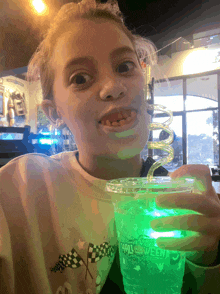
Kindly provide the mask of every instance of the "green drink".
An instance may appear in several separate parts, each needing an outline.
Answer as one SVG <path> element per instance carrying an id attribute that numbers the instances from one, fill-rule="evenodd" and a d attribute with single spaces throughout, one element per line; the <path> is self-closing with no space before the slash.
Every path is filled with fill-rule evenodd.
<path id="1" fill-rule="evenodd" d="M 168 177 L 155 177 L 150 182 L 145 178 L 128 178 L 112 180 L 108 181 L 106 185 L 106 191 L 111 192 L 114 206 L 116 227 L 119 246 L 120 265 L 123 278 L 124 287 L 127 294 L 180 294 L 182 285 L 185 267 L 185 252 L 165 250 L 158 247 L 155 240 L 159 237 L 166 237 L 183 238 L 189 236 L 193 236 L 194 232 L 184 231 L 160 232 L 153 231 L 149 223 L 154 219 L 170 216 L 188 214 L 200 214 L 194 211 L 182 209 L 165 209 L 160 208 L 156 205 L 155 198 L 162 193 L 191 193 L 195 186 L 194 179 L 187 178 L 179 180 L 173 180 Z"/>

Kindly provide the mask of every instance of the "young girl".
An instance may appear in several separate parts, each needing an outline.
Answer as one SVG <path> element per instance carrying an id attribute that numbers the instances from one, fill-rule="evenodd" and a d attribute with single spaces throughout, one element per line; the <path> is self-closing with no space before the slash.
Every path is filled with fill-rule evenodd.
<path id="1" fill-rule="evenodd" d="M 79 3 L 69 3 L 62 7 L 50 29 L 31 60 L 29 67 L 29 80 L 40 78 L 43 94 L 42 108 L 52 124 L 61 127 L 65 125 L 71 130 L 79 151 L 61 153 L 50 157 L 42 154 L 29 154 L 16 158 L 0 169 L 0 259 L 1 263 L 0 284 L 0 293 L 47 294 L 63 294 L 124 293 L 122 278 L 119 263 L 118 246 L 114 218 L 114 211 L 110 195 L 105 192 L 106 180 L 117 178 L 146 176 L 153 161 L 150 157 L 144 162 L 139 154 L 145 146 L 149 135 L 148 126 L 150 119 L 146 106 L 144 94 L 144 74 L 141 65 L 143 60 L 151 65 L 155 63 L 155 49 L 151 42 L 133 34 L 125 26 L 117 3 L 100 4 L 92 0 L 83 1 Z M 191 238 L 180 244 L 173 240 L 164 247 L 169 250 L 197 251 L 187 259 L 182 293 L 188 293 L 189 288 L 196 293 L 218 293 L 220 288 L 218 250 L 220 225 L 219 224 L 220 205 L 217 195 L 212 187 L 209 169 L 204 165 L 182 166 L 171 177 L 179 177 L 184 175 L 195 176 L 203 183 L 204 194 L 180 194 L 162 198 L 167 200 L 165 206 L 192 209 L 203 214 L 174 217 L 164 219 L 164 227 L 196 231 L 200 233 L 199 237 Z M 161 167 L 153 174 L 159 176 L 167 175 L 167 171 Z"/>

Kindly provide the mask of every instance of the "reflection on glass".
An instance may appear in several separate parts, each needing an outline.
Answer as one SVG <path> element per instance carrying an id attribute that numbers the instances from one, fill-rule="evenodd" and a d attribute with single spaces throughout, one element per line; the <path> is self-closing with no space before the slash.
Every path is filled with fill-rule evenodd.
<path id="1" fill-rule="evenodd" d="M 213 111 L 206 111 L 187 113 L 187 164 L 193 164 L 218 165 L 218 154 L 219 150 L 218 131 L 218 117 L 217 110 Z"/>

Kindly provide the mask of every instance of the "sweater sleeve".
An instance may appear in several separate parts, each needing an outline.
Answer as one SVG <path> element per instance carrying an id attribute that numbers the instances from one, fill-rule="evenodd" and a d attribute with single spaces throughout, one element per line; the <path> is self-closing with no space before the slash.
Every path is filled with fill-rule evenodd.
<path id="1" fill-rule="evenodd" d="M 183 281 L 182 294 L 219 294 L 220 290 L 220 264 L 216 266 L 212 267 L 205 267 L 197 265 L 193 263 L 186 259 L 185 270 Z"/>
<path id="2" fill-rule="evenodd" d="M 0 203 L 0 293 L 13 293 L 13 287 L 14 283 L 13 274 L 13 263 L 11 247 L 11 243 L 9 230 L 4 212 Z"/>

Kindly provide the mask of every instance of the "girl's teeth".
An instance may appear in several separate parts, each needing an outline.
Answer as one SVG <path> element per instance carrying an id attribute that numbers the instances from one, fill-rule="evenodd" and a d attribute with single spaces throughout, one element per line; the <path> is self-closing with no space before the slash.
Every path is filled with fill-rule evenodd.
<path id="1" fill-rule="evenodd" d="M 119 120 L 121 121 L 117 122 L 111 122 L 108 120 L 107 119 L 105 124 L 103 120 L 101 123 L 102 125 L 113 126 L 122 126 L 126 124 L 126 123 L 131 121 L 136 115 L 136 112 L 135 111 L 131 111 L 131 115 L 129 117 L 129 115 L 125 113 L 123 116 L 120 113 L 119 116 Z"/>
<path id="2" fill-rule="evenodd" d="M 117 122 L 112 122 L 112 126 L 118 126 L 120 124 Z"/>
<path id="3" fill-rule="evenodd" d="M 132 118 L 135 117 L 136 113 L 135 111 L 131 111 L 131 116 Z"/>
<path id="4" fill-rule="evenodd" d="M 112 122 L 112 123 L 108 120 L 106 120 L 106 124 L 105 125 L 103 121 L 102 123 L 103 125 L 112 126 L 122 126 L 126 124 L 126 123 L 131 121 L 133 119 L 134 115 L 130 116 L 127 116 L 129 117 L 122 119 L 118 122 Z"/>
<path id="5" fill-rule="evenodd" d="M 126 120 L 124 119 L 119 122 L 120 126 L 122 126 L 126 124 Z"/>
<path id="6" fill-rule="evenodd" d="M 126 118 L 127 121 L 131 121 L 132 120 L 132 116 L 131 118 L 130 116 Z"/>
<path id="7" fill-rule="evenodd" d="M 118 116 L 119 119 L 122 119 L 123 117 L 121 113 L 119 113 Z"/>
<path id="8" fill-rule="evenodd" d="M 111 124 L 109 120 L 106 120 L 106 124 L 107 126 L 111 126 Z"/>

